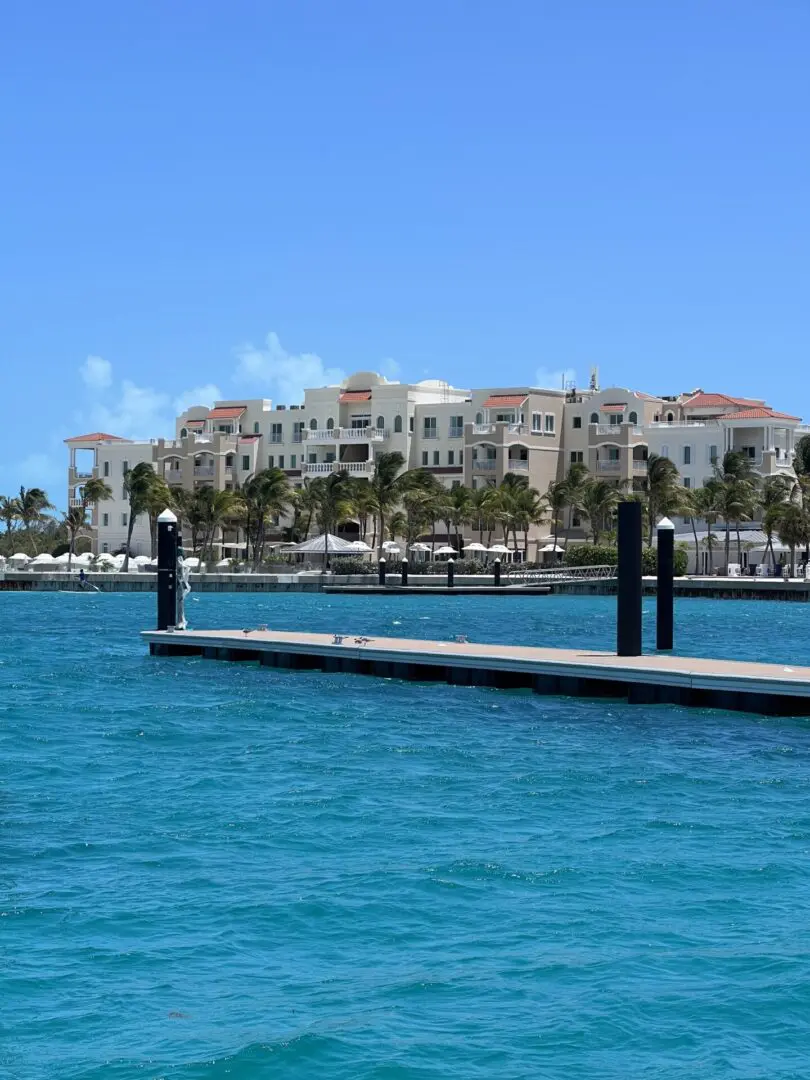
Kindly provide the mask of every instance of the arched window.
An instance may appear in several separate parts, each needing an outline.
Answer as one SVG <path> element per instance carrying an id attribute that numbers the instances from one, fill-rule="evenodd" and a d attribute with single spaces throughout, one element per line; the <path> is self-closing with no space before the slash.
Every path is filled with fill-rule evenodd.
<path id="1" fill-rule="evenodd" d="M 228 454 L 225 459 L 225 463 L 226 467 L 232 467 L 234 462 L 234 454 Z"/>
<path id="2" fill-rule="evenodd" d="M 666 443 L 661 446 L 661 456 L 665 458 L 669 458 L 669 447 Z"/>
<path id="3" fill-rule="evenodd" d="M 310 429 L 314 431 L 317 430 L 318 426 L 318 422 L 316 418 L 312 418 L 310 422 Z"/>
<path id="4" fill-rule="evenodd" d="M 254 422 L 253 428 L 254 434 L 259 434 L 260 430 L 260 427 L 259 422 Z"/>
<path id="5" fill-rule="evenodd" d="M 634 411 L 629 414 L 628 418 L 628 422 L 632 425 L 638 425 L 638 420 L 637 413 Z"/>
<path id="6" fill-rule="evenodd" d="M 667 422 L 671 424 L 674 420 L 674 415 L 672 412 L 668 412 L 667 415 Z"/>
<path id="7" fill-rule="evenodd" d="M 376 429 L 383 429 L 385 424 L 384 417 L 382 416 L 378 416 L 376 422 Z"/>
<path id="8" fill-rule="evenodd" d="M 183 438 L 187 437 L 188 432 L 186 427 L 182 427 L 180 431 L 180 437 Z"/>
<path id="9" fill-rule="evenodd" d="M 330 431 L 334 429 L 334 420 L 332 417 L 328 417 L 326 424 L 326 429 Z"/>
<path id="10" fill-rule="evenodd" d="M 590 414 L 590 424 L 598 424 L 599 420 L 598 413 L 594 412 Z"/>
<path id="11" fill-rule="evenodd" d="M 402 417 L 399 415 L 395 417 L 394 425 L 394 429 L 395 433 L 401 433 L 403 428 L 403 424 Z"/>
<path id="12" fill-rule="evenodd" d="M 481 412 L 477 412 L 476 414 L 476 418 L 475 423 L 478 424 L 482 424 L 483 422 L 483 413 Z"/>

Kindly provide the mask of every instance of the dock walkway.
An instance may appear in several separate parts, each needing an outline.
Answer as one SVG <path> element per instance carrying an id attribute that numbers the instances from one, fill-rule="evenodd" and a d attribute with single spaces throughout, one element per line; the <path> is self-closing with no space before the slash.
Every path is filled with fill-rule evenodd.
<path id="1" fill-rule="evenodd" d="M 437 641 L 249 629 L 244 630 L 142 631 L 142 636 L 155 656 L 199 655 L 209 659 L 258 662 L 269 667 L 349 673 L 505 689 L 527 689 L 542 694 L 621 698 L 633 703 L 664 703 L 771 714 L 810 716 L 810 668 L 653 654 L 636 657 L 618 657 L 613 653 L 451 641 Z"/>

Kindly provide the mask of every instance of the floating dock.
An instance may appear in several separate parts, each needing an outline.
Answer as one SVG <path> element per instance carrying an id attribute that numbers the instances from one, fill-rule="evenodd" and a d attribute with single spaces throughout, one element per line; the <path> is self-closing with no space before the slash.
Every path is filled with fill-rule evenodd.
<path id="1" fill-rule="evenodd" d="M 150 631 L 141 632 L 153 656 L 201 656 L 207 659 L 255 662 L 275 668 L 359 674 L 380 677 L 507 689 L 523 689 L 542 694 L 623 699 L 638 704 L 662 703 L 779 715 L 810 716 L 810 668 L 653 654 L 626 658 L 605 652 L 485 644 L 462 641 L 436 641 L 248 629 L 244 630 Z"/>

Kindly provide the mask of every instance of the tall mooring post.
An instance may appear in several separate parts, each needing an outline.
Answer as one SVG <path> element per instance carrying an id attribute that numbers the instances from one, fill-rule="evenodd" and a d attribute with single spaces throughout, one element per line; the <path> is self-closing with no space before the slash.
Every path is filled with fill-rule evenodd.
<path id="1" fill-rule="evenodd" d="M 661 650 L 669 650 L 673 649 L 674 633 L 674 523 L 666 517 L 657 522 L 657 589 L 656 612 L 656 649 Z"/>
<path id="2" fill-rule="evenodd" d="M 177 615 L 178 530 L 177 519 L 174 513 L 167 508 L 157 518 L 157 630 L 165 630 L 176 625 Z"/>
<path id="3" fill-rule="evenodd" d="M 639 502 L 626 501 L 618 505 L 618 587 L 617 610 L 617 655 L 622 656 L 640 656 L 642 651 L 642 508 Z"/>
<path id="4" fill-rule="evenodd" d="M 401 562 L 401 582 L 402 586 L 408 586 L 408 560 L 404 558 Z"/>
<path id="5" fill-rule="evenodd" d="M 454 570 L 455 572 L 454 562 L 453 558 L 449 558 L 447 562 L 447 583 L 448 587 L 454 587 Z"/>
<path id="6" fill-rule="evenodd" d="M 378 583 L 381 587 L 386 585 L 386 561 L 384 557 L 381 557 L 378 564 Z"/>
<path id="7" fill-rule="evenodd" d="M 494 560 L 493 568 L 494 578 L 494 586 L 500 586 L 501 582 L 501 560 L 499 557 Z"/>

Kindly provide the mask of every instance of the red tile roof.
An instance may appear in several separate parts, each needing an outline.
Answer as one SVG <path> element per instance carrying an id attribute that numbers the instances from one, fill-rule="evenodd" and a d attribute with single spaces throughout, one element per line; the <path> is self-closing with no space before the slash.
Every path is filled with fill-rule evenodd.
<path id="1" fill-rule="evenodd" d="M 246 410 L 246 405 L 231 407 L 218 407 L 211 410 L 208 414 L 207 419 L 227 419 L 240 417 Z"/>
<path id="2" fill-rule="evenodd" d="M 781 419 L 798 421 L 802 418 L 775 411 L 769 408 L 763 407 L 756 407 L 722 415 L 720 419 L 728 420 L 749 419 Z"/>
<path id="3" fill-rule="evenodd" d="M 196 419 L 194 420 L 188 420 L 184 422 L 184 426 L 200 426 L 204 424 L 204 419 Z"/>
<path id="4" fill-rule="evenodd" d="M 683 408 L 726 408 L 730 406 L 742 406 L 765 407 L 764 400 L 737 398 L 722 394 L 701 392 L 683 402 Z"/>
<path id="5" fill-rule="evenodd" d="M 130 442 L 131 440 L 106 433 L 100 432 L 95 432 L 66 439 L 64 443 L 85 442 Z"/>
<path id="6" fill-rule="evenodd" d="M 370 401 L 372 395 L 371 390 L 363 390 L 361 391 L 345 391 L 340 394 L 339 399 L 339 403 L 346 403 Z"/>
<path id="7" fill-rule="evenodd" d="M 483 402 L 483 408 L 491 408 L 517 406 L 521 405 L 527 400 L 528 394 L 518 394 L 516 395 L 493 395 Z"/>
<path id="8" fill-rule="evenodd" d="M 627 407 L 627 403 L 603 403 L 600 407 L 601 411 L 609 413 L 622 413 Z"/>

